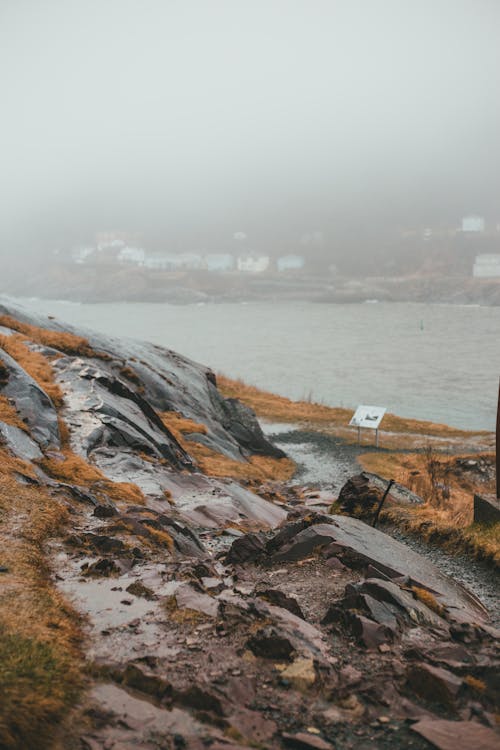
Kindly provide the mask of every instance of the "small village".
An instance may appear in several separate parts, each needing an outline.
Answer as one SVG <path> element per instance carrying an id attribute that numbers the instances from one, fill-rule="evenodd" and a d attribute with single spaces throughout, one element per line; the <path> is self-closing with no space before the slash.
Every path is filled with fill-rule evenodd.
<path id="1" fill-rule="evenodd" d="M 328 245 L 322 231 L 318 230 L 303 234 L 297 241 L 297 248 L 303 248 L 303 253 L 297 252 L 276 255 L 266 254 L 253 247 L 246 234 L 240 231 L 234 233 L 231 251 L 217 252 L 192 250 L 180 252 L 149 250 L 140 234 L 120 230 L 97 232 L 94 243 L 78 245 L 70 250 L 68 260 L 77 265 L 115 264 L 155 271 L 183 272 L 190 271 L 205 271 L 222 274 L 235 272 L 245 274 L 283 273 L 290 272 L 298 274 L 310 271 L 310 248 L 316 249 L 316 254 L 325 256 L 326 270 L 334 274 L 338 271 L 336 264 L 328 261 Z M 500 223 L 487 222 L 483 216 L 472 214 L 462 217 L 458 228 L 441 228 L 405 229 L 400 232 L 401 244 L 418 242 L 424 253 L 427 245 L 431 256 L 433 246 L 444 248 L 460 243 L 466 252 L 470 275 L 474 278 L 500 278 Z M 57 250 L 53 253 L 60 258 L 68 255 L 67 251 Z"/>

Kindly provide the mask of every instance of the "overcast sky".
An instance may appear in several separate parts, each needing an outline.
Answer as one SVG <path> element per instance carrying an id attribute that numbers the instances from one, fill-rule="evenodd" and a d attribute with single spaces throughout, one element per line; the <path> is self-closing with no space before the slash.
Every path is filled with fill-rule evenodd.
<path id="1" fill-rule="evenodd" d="M 89 236 L 99 229 L 122 228 L 209 247 L 240 229 L 255 237 L 291 237 L 312 229 L 323 229 L 327 235 L 351 227 L 456 221 L 463 212 L 476 211 L 500 220 L 500 0 L 13 0 L 0 0 L 0 252 L 23 246 L 32 250 Z"/>

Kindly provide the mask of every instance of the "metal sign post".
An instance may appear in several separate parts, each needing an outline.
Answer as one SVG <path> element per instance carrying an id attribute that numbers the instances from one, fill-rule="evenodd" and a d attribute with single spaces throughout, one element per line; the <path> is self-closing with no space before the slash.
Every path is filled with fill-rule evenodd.
<path id="1" fill-rule="evenodd" d="M 497 412 L 496 435 L 496 491 L 497 499 L 500 499 L 500 382 L 499 384 L 499 390 Z"/>

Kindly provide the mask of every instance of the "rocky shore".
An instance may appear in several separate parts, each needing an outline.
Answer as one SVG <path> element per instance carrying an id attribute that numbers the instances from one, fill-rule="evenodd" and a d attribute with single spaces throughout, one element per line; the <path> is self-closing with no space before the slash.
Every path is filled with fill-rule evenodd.
<path id="1" fill-rule="evenodd" d="M 498 634 L 479 598 L 412 548 L 362 520 L 330 511 L 349 475 L 347 453 L 335 490 L 313 491 L 295 478 L 290 458 L 263 433 L 251 409 L 219 392 L 214 373 L 178 354 L 146 343 L 110 339 L 0 304 L 0 538 L 0 692 L 0 747 L 10 749 L 118 750 L 276 748 L 358 750 L 373 748 L 497 748 Z"/>
<path id="2" fill-rule="evenodd" d="M 309 301 L 334 304 L 359 303 L 367 301 L 489 305 L 500 306 L 500 279 L 477 279 L 468 274 L 459 275 L 432 273 L 382 277 L 356 277 L 314 273 L 267 274 L 213 273 L 202 271 L 188 271 L 168 272 L 115 264 L 79 265 L 68 263 L 45 263 L 31 270 L 14 268 L 4 274 L 2 291 L 15 297 L 33 297 L 91 303 L 108 302 L 152 302 L 180 304 L 256 301 Z"/>

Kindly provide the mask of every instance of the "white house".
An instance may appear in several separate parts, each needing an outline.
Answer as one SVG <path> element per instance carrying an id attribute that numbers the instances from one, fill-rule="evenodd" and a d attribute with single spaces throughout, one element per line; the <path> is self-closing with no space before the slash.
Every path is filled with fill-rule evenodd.
<path id="1" fill-rule="evenodd" d="M 483 216 L 475 215 L 469 215 L 462 218 L 462 224 L 461 226 L 462 232 L 474 232 L 479 233 L 484 232 L 485 228 L 485 220 Z"/>
<path id="2" fill-rule="evenodd" d="M 473 276 L 476 278 L 500 278 L 500 254 L 481 254 L 476 256 L 473 268 Z"/>
<path id="3" fill-rule="evenodd" d="M 270 264 L 270 260 L 269 256 L 255 256 L 249 255 L 247 256 L 242 256 L 237 258 L 237 269 L 242 272 L 261 273 L 267 270 Z"/>
<path id="4" fill-rule="evenodd" d="M 200 255 L 192 253 L 184 253 L 182 254 L 167 254 L 160 256 L 150 256 L 145 259 L 144 264 L 146 268 L 162 270 L 176 271 L 187 270 L 195 270 L 203 267 L 203 259 Z"/>
<path id="5" fill-rule="evenodd" d="M 230 271 L 234 265 L 234 259 L 232 255 L 220 253 L 221 254 L 209 254 L 204 256 L 204 262 L 207 270 L 213 272 L 223 272 Z"/>
<path id="6" fill-rule="evenodd" d="M 72 250 L 71 254 L 74 262 L 77 264 L 82 264 L 86 262 L 86 260 L 96 252 L 96 248 L 91 246 L 82 246 Z"/>
<path id="7" fill-rule="evenodd" d="M 125 246 L 119 252 L 117 256 L 119 262 L 130 263 L 138 265 L 144 265 L 146 253 L 142 248 L 131 247 Z"/>
<path id="8" fill-rule="evenodd" d="M 280 256 L 276 261 L 277 269 L 280 272 L 298 270 L 303 269 L 305 261 L 303 256 L 295 255 Z"/>

